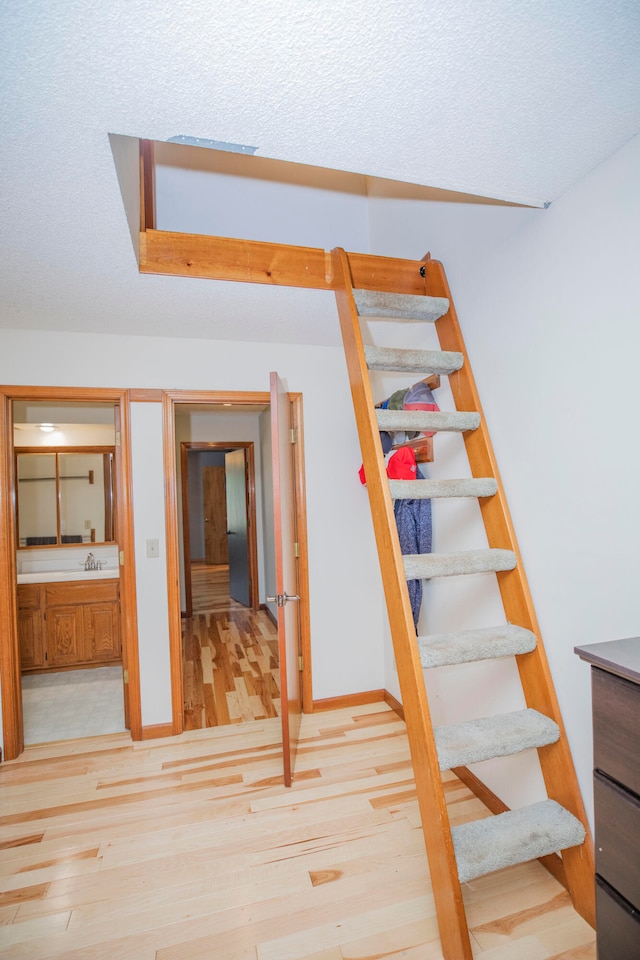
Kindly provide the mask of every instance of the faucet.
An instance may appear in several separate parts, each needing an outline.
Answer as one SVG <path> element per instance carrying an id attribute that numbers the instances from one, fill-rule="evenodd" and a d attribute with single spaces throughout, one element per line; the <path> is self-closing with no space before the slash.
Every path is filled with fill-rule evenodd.
<path id="1" fill-rule="evenodd" d="M 92 570 L 96 569 L 96 562 L 93 554 L 89 553 L 84 565 L 85 571 Z"/>

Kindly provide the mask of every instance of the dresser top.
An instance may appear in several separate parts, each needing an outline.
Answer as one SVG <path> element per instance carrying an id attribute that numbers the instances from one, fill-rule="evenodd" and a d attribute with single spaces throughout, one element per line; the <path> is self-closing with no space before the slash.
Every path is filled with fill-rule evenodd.
<path id="1" fill-rule="evenodd" d="M 582 659 L 593 665 L 634 682 L 640 684 L 640 637 L 622 639 L 587 645 L 573 648 L 575 652 Z"/>

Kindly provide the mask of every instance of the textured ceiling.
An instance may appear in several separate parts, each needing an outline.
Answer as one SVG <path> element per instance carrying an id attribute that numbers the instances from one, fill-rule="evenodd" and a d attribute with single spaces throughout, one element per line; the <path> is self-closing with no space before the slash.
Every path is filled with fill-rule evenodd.
<path id="1" fill-rule="evenodd" d="M 2 18 L 2 257 L 1 324 L 6 327 L 266 339 L 292 339 L 285 320 L 303 307 L 320 326 L 327 295 L 137 275 L 108 139 L 108 133 L 162 140 L 181 135 L 255 145 L 260 156 L 323 166 L 534 205 L 552 201 L 640 131 L 640 4 L 635 0 L 342 0 L 111 0 L 3 0 Z M 268 336 L 260 336 L 246 319 L 258 306 L 281 319 Z M 306 331 L 302 342 L 330 342 Z M 187 331 L 184 324 L 185 307 L 193 320 Z M 212 296 L 219 322 L 211 321 Z"/>

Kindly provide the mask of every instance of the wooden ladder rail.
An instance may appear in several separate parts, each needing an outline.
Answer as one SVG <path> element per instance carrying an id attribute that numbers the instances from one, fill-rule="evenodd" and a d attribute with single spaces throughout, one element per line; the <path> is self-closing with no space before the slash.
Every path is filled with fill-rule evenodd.
<path id="1" fill-rule="evenodd" d="M 418 800 L 443 953 L 446 960 L 472 960 L 472 952 L 431 720 L 393 509 L 381 445 L 361 333 L 359 317 L 352 294 L 352 283 L 348 257 L 342 248 L 331 252 L 332 281 L 337 304 L 377 546 L 417 791 Z"/>
<path id="2" fill-rule="evenodd" d="M 479 500 L 489 546 L 512 550 L 518 557 L 514 570 L 496 574 L 507 621 L 535 632 L 538 641 L 534 652 L 517 656 L 516 660 L 526 704 L 553 719 L 560 728 L 561 734 L 557 743 L 539 749 L 538 754 L 548 796 L 558 802 L 582 822 L 586 831 L 585 844 L 563 850 L 562 859 L 567 884 L 575 909 L 590 924 L 595 927 L 594 852 L 589 826 L 551 674 L 499 472 L 443 265 L 427 255 L 423 261 L 425 277 L 425 294 L 436 297 L 446 297 L 449 301 L 449 310 L 435 325 L 441 349 L 447 351 L 458 351 L 464 355 L 464 363 L 460 370 L 448 376 L 457 410 L 476 411 L 482 416 L 477 430 L 465 432 L 464 439 L 472 475 L 476 477 L 493 477 L 497 481 L 498 491 L 495 496 Z"/>

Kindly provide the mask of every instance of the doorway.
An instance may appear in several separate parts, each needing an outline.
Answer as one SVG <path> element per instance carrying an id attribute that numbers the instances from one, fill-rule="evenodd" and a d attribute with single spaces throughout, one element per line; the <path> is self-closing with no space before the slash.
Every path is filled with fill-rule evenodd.
<path id="1" fill-rule="evenodd" d="M 139 739 L 141 732 L 138 661 L 135 641 L 133 543 L 131 522 L 127 392 L 118 390 L 79 388 L 0 387 L 0 422 L 6 454 L 0 462 L 0 523 L 6 532 L 0 544 L 0 680 L 3 692 L 3 729 L 6 760 L 19 756 L 24 746 L 23 684 L 20 636 L 24 653 L 42 658 L 41 665 L 30 664 L 33 677 L 55 665 L 74 666 L 76 692 L 82 692 L 83 663 L 72 661 L 76 651 L 97 664 L 89 669 L 94 681 L 109 655 L 105 638 L 115 636 L 111 627 L 117 620 L 122 649 L 118 664 L 120 700 L 132 737 Z M 99 468 L 76 470 L 87 451 L 69 457 L 65 465 L 63 452 L 43 455 L 38 444 L 32 462 L 39 461 L 32 480 L 31 464 L 25 464 L 25 489 L 32 488 L 24 501 L 21 521 L 13 505 L 20 507 L 20 470 L 15 449 L 14 420 L 31 421 L 17 410 L 47 411 L 46 420 L 56 426 L 78 420 L 86 426 L 105 407 L 111 411 L 113 447 L 107 472 L 103 452 Z M 109 554 L 114 568 L 99 586 L 103 594 L 116 584 L 117 597 L 74 596 L 74 603 L 65 604 L 61 594 L 55 616 L 47 618 L 48 603 L 55 591 L 37 580 L 54 553 L 68 559 L 74 551 Z M 25 520 L 29 523 L 29 504 L 38 485 L 54 489 L 55 522 L 43 537 L 39 532 L 20 528 Z M 78 735 L 75 728 L 50 729 L 48 739 L 93 734 L 89 726 Z M 92 522 L 97 502 L 102 504 L 104 527 Z M 95 504 L 85 493 L 88 484 L 100 488 Z M 72 496 L 64 489 L 80 482 L 83 489 Z M 53 467 L 53 472 L 37 480 L 40 466 Z M 27 590 L 22 604 L 18 598 L 19 578 Z M 24 699 L 29 700 L 29 687 L 40 680 L 25 682 Z M 107 515 L 106 503 L 115 507 L 115 529 L 112 515 Z M 104 697 L 112 677 L 102 677 Z M 112 476 L 113 489 L 106 495 L 107 475 Z M 82 592 L 80 582 L 62 588 Z M 82 522 L 72 511 L 82 503 Z M 32 569 L 23 569 L 26 552 Z M 60 512 L 64 502 L 67 514 Z M 35 699 L 43 699 L 37 690 Z"/>
<path id="2" fill-rule="evenodd" d="M 255 458 L 253 441 L 184 441 L 180 442 L 180 458 L 184 592 L 184 614 L 186 619 L 207 608 L 209 602 L 221 603 L 221 586 L 226 582 L 229 599 L 257 611 L 259 603 Z M 194 574 L 197 574 L 197 604 L 194 605 Z M 208 580 L 215 597 L 208 597 Z"/>
<path id="3" fill-rule="evenodd" d="M 168 551 L 171 660 L 174 732 L 179 732 L 197 721 L 183 711 L 193 677 L 187 677 L 187 656 L 190 646 L 213 636 L 215 641 L 193 672 L 196 684 L 200 684 L 199 671 L 206 675 L 220 654 L 216 646 L 218 640 L 232 645 L 235 656 L 244 647 L 242 654 L 231 666 L 227 680 L 238 674 L 241 680 L 259 673 L 249 664 L 260 662 L 260 674 L 276 673 L 278 662 L 277 633 L 274 610 L 269 609 L 267 595 L 276 593 L 273 551 L 273 518 L 270 457 L 270 393 L 233 393 L 172 391 L 165 394 L 165 475 L 169 483 L 166 514 Z M 184 513 L 182 491 L 177 487 L 186 483 L 182 443 L 217 445 L 219 450 L 232 448 L 230 437 L 238 436 L 238 414 L 259 421 L 253 444 L 255 474 L 251 492 L 255 499 L 256 515 L 254 526 L 257 551 L 253 581 L 256 597 L 248 604 L 243 604 L 229 596 L 227 583 L 219 576 L 217 586 L 207 565 L 203 537 L 201 548 L 204 563 L 194 563 L 190 552 L 191 577 L 185 577 L 184 532 L 192 530 Z M 291 393 L 291 403 L 299 424 L 299 441 L 294 451 L 296 482 L 296 504 L 300 606 L 300 634 L 302 702 L 304 709 L 312 709 L 308 599 L 308 580 L 301 396 Z M 247 699 L 258 697 L 268 703 L 270 691 L 259 690 L 250 684 L 245 698 L 241 691 L 238 711 L 234 711 L 234 690 L 223 692 L 232 694 L 230 716 L 222 722 L 242 722 L 255 718 L 247 708 Z M 197 613 L 195 597 L 201 573 L 213 592 L 209 600 L 222 618 Z M 220 720 L 209 693 L 207 701 L 196 705 L 205 724 L 217 726 Z M 201 422 L 194 422 L 188 440 L 180 424 L 180 417 L 186 413 L 201 414 Z M 203 423 L 205 415 L 218 414 L 220 433 L 204 435 Z M 189 579 L 191 590 L 191 612 L 195 615 L 187 621 L 186 592 Z M 272 716 L 278 707 L 266 705 L 263 716 Z M 238 645 L 233 642 L 234 637 L 249 641 Z M 242 450 L 243 441 L 235 440 L 236 447 Z M 271 681 L 267 676 L 264 686 L 271 687 Z M 272 690 L 273 699 L 277 701 L 277 691 Z M 247 458 L 252 448 L 247 445 Z"/>

